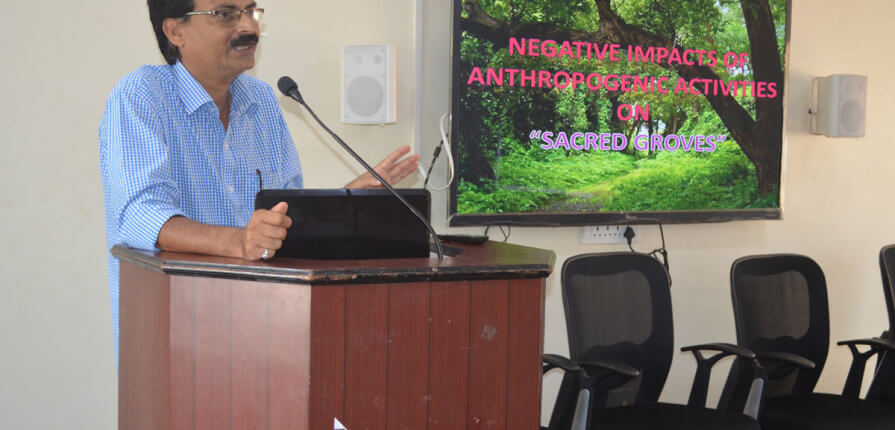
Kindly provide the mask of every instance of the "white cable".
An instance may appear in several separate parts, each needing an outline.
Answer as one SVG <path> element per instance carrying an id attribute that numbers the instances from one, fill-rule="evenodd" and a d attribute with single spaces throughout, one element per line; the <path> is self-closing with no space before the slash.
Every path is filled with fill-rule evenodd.
<path id="1" fill-rule="evenodd" d="M 443 148 L 442 150 L 447 158 L 449 169 L 449 177 L 445 185 L 440 188 L 430 184 L 429 188 L 435 191 L 443 191 L 450 187 L 454 179 L 455 173 L 455 169 L 454 162 L 451 150 L 451 144 L 447 137 L 444 125 L 444 120 L 447 119 L 451 120 L 451 115 L 445 113 L 441 118 L 439 122 L 439 129 Z"/>
<path id="2" fill-rule="evenodd" d="M 414 0 L 414 76 L 413 95 L 414 99 L 413 132 L 413 150 L 421 155 L 422 149 L 421 137 L 422 125 L 422 91 L 423 69 L 423 48 L 424 42 L 423 37 L 424 33 L 423 28 L 424 19 L 423 0 Z M 439 125 L 443 148 L 448 160 L 450 172 L 449 179 L 443 187 L 428 186 L 431 190 L 442 191 L 447 189 L 453 181 L 455 173 L 454 162 L 444 126 L 444 118 L 451 118 L 446 112 L 440 119 Z M 421 162 L 418 166 L 418 170 L 422 178 L 426 180 L 428 176 Z"/>

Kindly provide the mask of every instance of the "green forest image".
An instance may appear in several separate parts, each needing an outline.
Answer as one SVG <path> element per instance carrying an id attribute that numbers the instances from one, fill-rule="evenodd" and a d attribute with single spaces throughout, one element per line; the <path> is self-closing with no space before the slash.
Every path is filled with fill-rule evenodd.
<path id="1" fill-rule="evenodd" d="M 458 179 L 455 206 L 457 214 L 522 214 L 738 210 L 779 208 L 782 148 L 785 39 L 788 8 L 787 0 L 460 0 L 459 40 L 455 40 L 455 88 Z M 559 84 L 573 72 L 586 76 L 636 76 L 654 84 L 650 91 L 606 85 L 597 89 L 580 82 L 576 87 Z M 714 141 L 695 150 L 692 143 L 671 149 L 648 139 L 675 135 L 685 142 L 692 137 L 711 137 Z M 644 60 L 630 61 L 629 52 L 653 55 L 668 51 L 688 52 L 690 61 Z M 521 71 L 545 71 L 556 78 L 551 85 L 520 85 Z M 581 147 L 585 134 L 624 137 L 625 147 L 610 148 L 610 143 Z M 597 54 L 608 45 L 616 45 L 623 60 L 612 61 Z M 560 133 L 569 137 L 578 132 L 578 145 L 551 145 Z M 620 110 L 633 113 L 634 107 L 646 107 L 649 115 L 620 119 Z M 570 47 L 576 55 L 547 55 Z M 678 82 L 697 83 L 675 92 Z M 654 90 L 659 77 L 666 92 Z M 715 52 L 717 61 L 708 61 L 708 52 Z M 497 73 L 514 72 L 515 84 L 510 84 L 510 75 Z"/>

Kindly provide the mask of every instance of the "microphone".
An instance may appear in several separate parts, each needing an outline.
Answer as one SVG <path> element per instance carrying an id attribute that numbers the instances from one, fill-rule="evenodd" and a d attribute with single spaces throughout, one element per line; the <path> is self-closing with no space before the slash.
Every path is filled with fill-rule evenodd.
<path id="1" fill-rule="evenodd" d="M 432 226 L 419 211 L 402 196 L 394 190 L 390 184 L 386 181 L 353 150 L 335 133 L 324 124 L 310 107 L 304 101 L 298 89 L 298 86 L 293 79 L 287 76 L 282 76 L 278 81 L 277 85 L 280 91 L 285 95 L 293 99 L 303 106 L 311 115 L 316 122 L 360 164 L 374 177 L 394 196 L 416 216 L 426 227 L 435 244 L 439 261 L 443 259 L 443 247 L 441 241 Z"/>
<path id="2" fill-rule="evenodd" d="M 295 100 L 307 108 L 307 106 L 304 101 L 298 89 L 297 83 L 291 78 L 287 76 L 282 76 L 278 81 L 277 85 L 280 91 L 285 95 Z"/>

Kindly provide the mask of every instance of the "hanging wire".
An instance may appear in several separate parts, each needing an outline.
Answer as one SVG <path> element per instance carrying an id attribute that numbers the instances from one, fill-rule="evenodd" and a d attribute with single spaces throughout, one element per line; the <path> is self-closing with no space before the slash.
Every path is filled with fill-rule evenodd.
<path id="1" fill-rule="evenodd" d="M 428 186 L 430 176 L 436 161 L 442 150 L 445 152 L 447 159 L 449 171 L 449 176 L 447 182 L 442 186 L 436 186 L 434 185 L 430 188 L 435 191 L 443 191 L 450 187 L 455 177 L 455 169 L 453 155 L 451 152 L 450 143 L 444 124 L 445 119 L 450 119 L 450 114 L 444 114 L 439 121 L 439 129 L 441 140 L 435 150 L 433 156 L 432 161 L 427 172 L 422 172 L 422 166 L 420 166 L 420 171 L 424 176 L 424 187 Z"/>
<path id="2" fill-rule="evenodd" d="M 503 226 L 505 225 L 497 225 L 504 238 L 503 242 L 507 242 L 511 234 L 511 226 L 509 225 Z M 483 235 L 487 236 L 489 230 L 492 225 L 487 225 Z M 505 232 L 504 227 L 506 227 L 506 231 Z"/>
<path id="3" fill-rule="evenodd" d="M 665 268 L 669 278 L 669 286 L 672 284 L 669 263 L 668 262 L 668 254 L 665 241 L 663 225 L 660 220 L 651 218 L 637 218 L 641 221 L 651 221 L 658 225 L 662 244 L 660 248 L 655 249 L 647 254 L 661 263 Z M 632 245 L 632 240 L 629 238 L 628 243 L 631 252 L 636 252 Z"/>

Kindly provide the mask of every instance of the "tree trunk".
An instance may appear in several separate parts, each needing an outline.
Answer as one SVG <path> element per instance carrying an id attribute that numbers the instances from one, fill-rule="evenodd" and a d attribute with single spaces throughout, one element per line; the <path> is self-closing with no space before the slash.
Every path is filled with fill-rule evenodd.
<path id="1" fill-rule="evenodd" d="M 760 161 L 754 162 L 758 175 L 760 192 L 765 193 L 779 186 L 781 165 L 783 122 L 783 113 L 782 96 L 784 88 L 784 77 L 776 37 L 776 31 L 770 6 L 767 0 L 741 0 L 741 5 L 751 46 L 751 62 L 755 81 L 776 82 L 778 95 L 775 99 L 765 98 L 756 98 L 756 120 L 753 125 L 754 135 L 753 151 L 755 159 Z"/>

